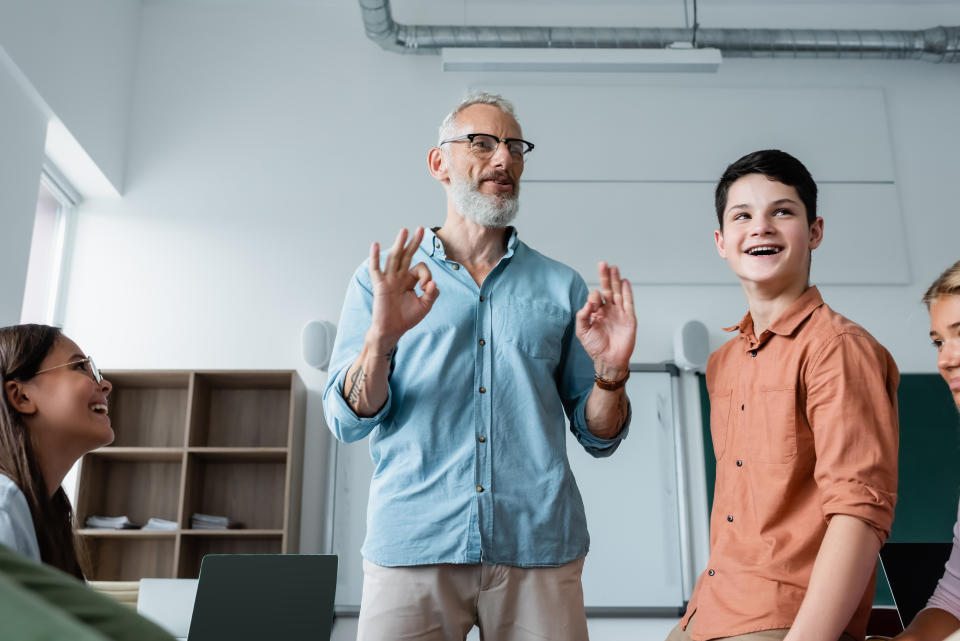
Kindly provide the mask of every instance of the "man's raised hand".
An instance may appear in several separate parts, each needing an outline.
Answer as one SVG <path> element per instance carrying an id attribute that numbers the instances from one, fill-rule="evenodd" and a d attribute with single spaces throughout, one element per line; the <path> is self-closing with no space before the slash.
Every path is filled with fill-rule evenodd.
<path id="1" fill-rule="evenodd" d="M 588 355 L 593 358 L 596 374 L 607 380 L 619 380 L 626 376 L 634 346 L 636 330 L 636 318 L 631 286 L 626 278 L 621 279 L 618 267 L 608 266 L 606 262 L 599 262 L 600 290 L 591 291 L 585 304 L 576 315 L 576 334 Z"/>
<path id="2" fill-rule="evenodd" d="M 385 353 L 394 348 L 402 335 L 421 321 L 431 309 L 439 293 L 428 267 L 422 261 L 410 268 L 411 261 L 424 235 L 424 228 L 419 226 L 407 244 L 408 230 L 401 229 L 382 267 L 380 265 L 380 246 L 376 241 L 370 247 L 369 272 L 373 287 L 372 321 L 368 335 Z M 418 283 L 423 293 L 418 297 L 414 288 Z"/>

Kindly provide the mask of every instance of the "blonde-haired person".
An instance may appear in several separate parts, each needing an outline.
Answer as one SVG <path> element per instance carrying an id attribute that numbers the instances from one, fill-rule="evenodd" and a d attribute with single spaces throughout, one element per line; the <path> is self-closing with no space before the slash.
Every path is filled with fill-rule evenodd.
<path id="1" fill-rule="evenodd" d="M 960 260 L 945 271 L 928 289 L 923 299 L 928 308 L 931 323 L 930 336 L 938 354 L 937 364 L 939 372 L 948 385 L 959 410 L 960 408 Z M 896 641 L 941 641 L 948 637 L 952 641 L 960 641 L 960 513 L 958 513 L 958 522 L 954 528 L 953 550 L 946 565 L 944 574 L 925 609 L 921 611 L 902 634 L 896 637 Z"/>

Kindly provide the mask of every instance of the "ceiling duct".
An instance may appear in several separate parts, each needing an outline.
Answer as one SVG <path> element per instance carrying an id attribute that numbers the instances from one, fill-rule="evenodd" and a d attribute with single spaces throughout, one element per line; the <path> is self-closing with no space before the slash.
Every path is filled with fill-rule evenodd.
<path id="1" fill-rule="evenodd" d="M 693 30 L 684 28 L 436 26 L 432 25 L 406 25 L 393 21 L 389 0 L 359 0 L 367 36 L 386 50 L 401 53 L 439 53 L 442 48 L 588 48 L 629 49 L 664 48 L 676 42 L 693 41 Z M 785 58 L 901 59 L 920 59 L 932 62 L 960 63 L 960 27 L 938 27 L 921 30 L 858 30 L 697 28 L 696 46 L 718 48 L 725 57 Z"/>

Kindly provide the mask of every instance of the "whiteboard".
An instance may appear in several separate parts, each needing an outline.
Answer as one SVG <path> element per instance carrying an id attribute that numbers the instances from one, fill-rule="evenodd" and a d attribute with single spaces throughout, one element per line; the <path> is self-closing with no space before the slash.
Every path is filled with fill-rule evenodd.
<path id="1" fill-rule="evenodd" d="M 680 504 L 678 499 L 674 393 L 671 374 L 660 366 L 661 371 L 632 371 L 626 390 L 632 407 L 630 432 L 613 455 L 604 459 L 592 458 L 569 434 L 568 457 L 584 501 L 591 544 L 584 566 L 583 583 L 586 608 L 643 609 L 679 609 L 684 603 L 681 567 Z"/>
<path id="2" fill-rule="evenodd" d="M 644 611 L 676 614 L 685 601 L 683 579 L 683 494 L 677 491 L 678 477 L 677 432 L 677 388 L 669 366 L 661 365 L 633 365 L 627 388 L 633 414 L 629 435 L 611 457 L 596 459 L 587 454 L 568 431 L 567 447 L 569 460 L 584 500 L 591 543 L 583 574 L 585 604 L 593 613 L 638 614 Z M 363 577 L 360 550 L 365 534 L 367 496 L 373 469 L 366 440 L 350 444 L 337 443 L 333 513 L 332 552 L 340 556 L 336 601 L 338 613 L 346 613 L 359 610 Z"/>

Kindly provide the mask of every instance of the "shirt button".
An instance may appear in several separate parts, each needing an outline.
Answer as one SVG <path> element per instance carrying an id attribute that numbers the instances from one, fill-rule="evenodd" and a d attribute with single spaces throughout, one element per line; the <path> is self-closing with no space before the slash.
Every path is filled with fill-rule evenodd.
<path id="1" fill-rule="evenodd" d="M 435 241 L 435 246 L 436 248 L 440 248 L 440 243 L 439 241 Z"/>
<path id="2" fill-rule="evenodd" d="M 479 298 L 480 303 L 481 302 L 484 302 L 485 299 L 484 296 L 481 295 Z"/>
<path id="3" fill-rule="evenodd" d="M 458 270 L 460 269 L 460 265 L 455 263 L 453 264 L 453 268 L 454 270 Z"/>
<path id="4" fill-rule="evenodd" d="M 743 403 L 741 406 L 741 411 L 744 411 L 745 410 L 745 406 Z"/>
<path id="5" fill-rule="evenodd" d="M 479 341 L 478 340 L 480 346 L 484 346 L 485 344 L 485 340 L 481 338 Z"/>
<path id="6" fill-rule="evenodd" d="M 737 460 L 736 463 L 737 467 L 742 467 L 743 465 L 743 464 L 742 460 Z"/>
<path id="7" fill-rule="evenodd" d="M 732 523 L 734 521 L 734 517 L 732 515 L 728 515 L 727 517 L 727 521 Z"/>
<path id="8" fill-rule="evenodd" d="M 485 436 L 481 435 L 478 438 L 479 442 L 484 443 L 486 442 L 486 440 Z"/>
<path id="9" fill-rule="evenodd" d="M 756 357 L 757 355 L 757 350 L 755 349 L 750 351 L 750 355 L 753 357 Z"/>
<path id="10" fill-rule="evenodd" d="M 715 570 L 713 569 L 709 569 L 708 574 L 711 577 L 715 575 Z"/>
<path id="11" fill-rule="evenodd" d="M 485 387 L 480 386 L 479 391 L 482 394 L 484 394 L 486 391 Z"/>
<path id="12" fill-rule="evenodd" d="M 478 493 L 482 493 L 484 490 L 484 488 L 483 487 L 478 485 L 477 487 L 477 491 Z"/>

